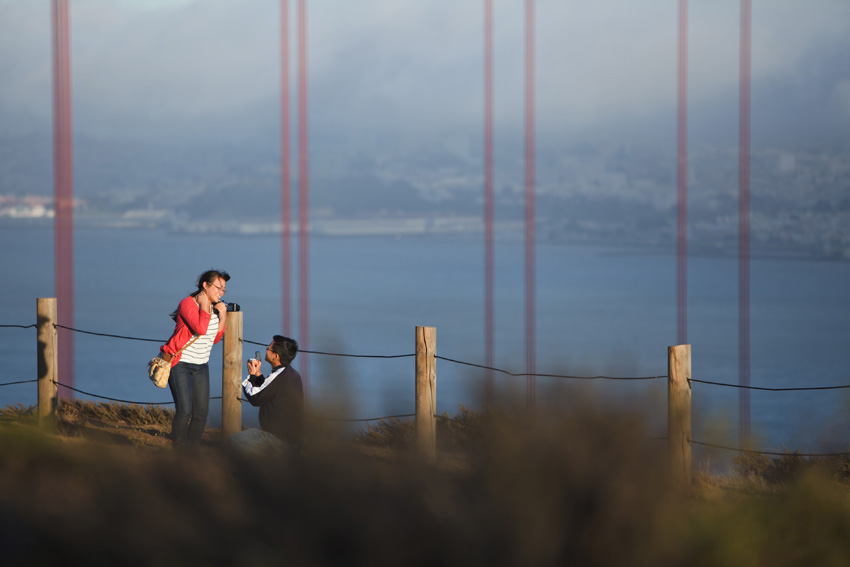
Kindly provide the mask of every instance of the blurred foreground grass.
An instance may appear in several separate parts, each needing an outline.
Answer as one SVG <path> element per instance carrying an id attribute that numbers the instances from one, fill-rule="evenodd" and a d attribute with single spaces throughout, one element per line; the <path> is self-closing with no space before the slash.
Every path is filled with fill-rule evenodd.
<path id="1" fill-rule="evenodd" d="M 169 410 L 78 401 L 60 406 L 59 434 L 47 435 L 36 430 L 34 411 L 18 406 L 0 410 L 0 557 L 5 565 L 80 562 L 127 565 L 564 565 L 847 565 L 850 558 L 850 505 L 844 461 L 814 462 L 790 454 L 773 460 L 759 455 L 738 459 L 736 473 L 724 478 L 699 473 L 690 487 L 678 487 L 669 478 L 665 442 L 651 439 L 639 418 L 618 410 L 574 410 L 565 416 L 502 411 L 472 412 L 461 407 L 458 414 L 438 420 L 439 458 L 433 465 L 420 462 L 413 451 L 413 422 L 387 421 L 370 426 L 354 439 L 315 421 L 301 458 L 288 461 L 278 456 L 247 458 L 220 448 L 220 432 L 209 430 L 203 446 L 193 451 L 172 451 L 166 437 L 171 417 Z"/>

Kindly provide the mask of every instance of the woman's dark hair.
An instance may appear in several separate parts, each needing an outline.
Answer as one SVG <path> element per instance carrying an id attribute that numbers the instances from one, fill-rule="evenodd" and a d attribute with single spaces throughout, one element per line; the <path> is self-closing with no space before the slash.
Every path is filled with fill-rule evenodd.
<path id="1" fill-rule="evenodd" d="M 298 349 L 298 343 L 293 339 L 279 335 L 274 335 L 270 350 L 279 355 L 280 359 L 281 365 L 288 366 L 296 356 Z"/>
<path id="2" fill-rule="evenodd" d="M 211 285 L 214 284 L 217 279 L 222 278 L 226 283 L 230 278 L 228 272 L 211 269 L 201 274 L 198 279 L 197 289 L 190 295 L 194 297 L 204 290 L 203 284 L 206 283 Z"/>
<path id="3" fill-rule="evenodd" d="M 209 269 L 200 275 L 197 282 L 197 289 L 189 295 L 195 297 L 204 290 L 203 284 L 206 283 L 211 285 L 215 283 L 216 280 L 220 278 L 226 282 L 230 280 L 230 275 L 225 271 L 221 271 L 213 269 Z M 177 308 L 169 316 L 176 322 L 177 320 L 179 307 L 179 303 Z"/>

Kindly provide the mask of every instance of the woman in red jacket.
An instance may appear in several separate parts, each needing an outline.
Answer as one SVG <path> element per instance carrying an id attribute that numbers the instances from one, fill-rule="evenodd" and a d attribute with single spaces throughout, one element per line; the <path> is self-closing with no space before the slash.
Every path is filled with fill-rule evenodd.
<path id="1" fill-rule="evenodd" d="M 181 301 L 172 316 L 176 324 L 172 336 L 160 350 L 164 353 L 173 356 L 169 384 L 175 403 L 175 413 L 172 424 L 172 441 L 174 445 L 196 445 L 200 442 L 207 420 L 209 404 L 209 370 L 208 363 L 213 344 L 218 343 L 224 335 L 227 311 L 225 303 L 220 300 L 226 292 L 226 283 L 230 278 L 226 271 L 208 270 L 199 277 L 196 291 Z"/>

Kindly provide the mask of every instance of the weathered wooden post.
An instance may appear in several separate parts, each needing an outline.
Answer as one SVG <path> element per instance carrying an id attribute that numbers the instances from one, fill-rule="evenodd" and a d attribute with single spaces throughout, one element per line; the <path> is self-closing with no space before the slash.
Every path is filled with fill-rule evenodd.
<path id="1" fill-rule="evenodd" d="M 691 389 L 690 385 L 691 371 L 691 345 L 677 345 L 668 348 L 668 441 L 671 466 L 674 477 L 684 483 L 690 483 L 692 463 L 692 455 L 690 443 L 691 431 Z"/>
<path id="2" fill-rule="evenodd" d="M 436 459 L 436 328 L 430 327 L 416 326 L 415 333 L 415 422 L 417 448 L 420 455 L 430 462 Z"/>
<path id="3" fill-rule="evenodd" d="M 58 401 L 58 335 L 56 326 L 57 318 L 57 298 L 37 298 L 37 401 L 39 426 L 48 430 L 54 430 L 56 423 L 56 413 Z"/>
<path id="4" fill-rule="evenodd" d="M 243 320 L 241 311 L 227 313 L 226 328 L 223 343 L 222 394 L 222 424 L 223 442 L 226 443 L 233 434 L 242 430 L 241 415 L 241 404 L 240 400 L 241 391 L 243 332 Z"/>

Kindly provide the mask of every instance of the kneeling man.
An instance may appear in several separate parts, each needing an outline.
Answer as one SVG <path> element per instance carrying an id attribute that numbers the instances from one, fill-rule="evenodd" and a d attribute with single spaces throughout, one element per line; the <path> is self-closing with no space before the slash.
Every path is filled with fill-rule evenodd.
<path id="1" fill-rule="evenodd" d="M 230 440 L 231 446 L 244 450 L 255 452 L 265 452 L 272 449 L 278 449 L 294 454 L 299 452 L 303 427 L 303 390 L 300 374 L 290 366 L 298 351 L 297 341 L 276 334 L 266 350 L 265 360 L 272 365 L 272 370 L 267 378 L 261 373 L 261 361 L 253 359 L 247 361 L 248 375 L 242 383 L 244 394 L 251 405 L 259 407 L 259 420 L 261 429 L 248 429 L 233 435 Z"/>

